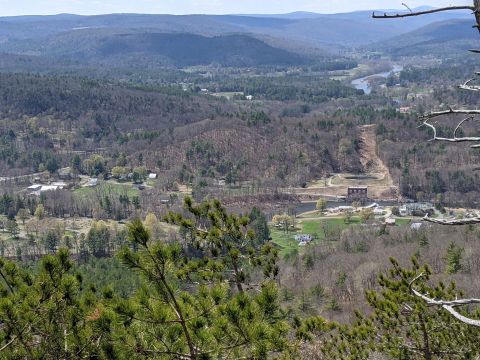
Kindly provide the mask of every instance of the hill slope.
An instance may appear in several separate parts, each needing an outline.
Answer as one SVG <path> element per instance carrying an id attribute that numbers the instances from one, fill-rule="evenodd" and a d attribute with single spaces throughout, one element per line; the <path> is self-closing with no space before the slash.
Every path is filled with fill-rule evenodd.
<path id="1" fill-rule="evenodd" d="M 260 40 L 246 35 L 231 35 L 208 37 L 185 33 L 154 33 L 136 32 L 123 34 L 111 32 L 107 30 L 97 30 L 87 29 L 59 34 L 46 39 L 33 42 L 28 40 L 23 41 L 16 51 L 56 58 L 89 63 L 106 62 L 110 64 L 120 64 L 130 62 L 137 64 L 154 64 L 181 66 L 206 65 L 214 63 L 224 66 L 298 65 L 308 61 L 305 57 L 271 46 Z"/>
<path id="2" fill-rule="evenodd" d="M 403 56 L 408 56 L 428 53 L 434 55 L 453 55 L 459 53 L 463 55 L 462 50 L 466 50 L 479 45 L 480 37 L 477 30 L 471 28 L 472 21 L 466 20 L 449 20 L 451 21 L 440 22 L 429 25 L 422 28 L 388 40 L 378 45 L 378 47 L 382 48 L 394 55 Z"/>

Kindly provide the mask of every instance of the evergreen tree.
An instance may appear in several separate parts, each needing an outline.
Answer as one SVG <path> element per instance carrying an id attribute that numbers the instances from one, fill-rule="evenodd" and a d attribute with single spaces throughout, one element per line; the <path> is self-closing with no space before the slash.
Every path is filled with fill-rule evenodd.
<path id="1" fill-rule="evenodd" d="M 82 279 L 72 273 L 72 263 L 66 250 L 61 250 L 57 255 L 44 257 L 41 261 L 37 275 L 33 276 L 19 268 L 16 264 L 0 259 L 0 274 L 2 278 L 0 296 L 0 358 L 5 359 L 69 359 L 92 358 L 111 358 L 111 319 L 99 304 L 94 291 L 90 290 L 81 295 Z"/>
<path id="2" fill-rule="evenodd" d="M 251 211 L 249 215 L 250 222 L 250 226 L 253 230 L 255 234 L 255 245 L 262 245 L 266 242 L 270 240 L 270 231 L 266 217 L 260 209 L 254 207 Z"/>
<path id="3" fill-rule="evenodd" d="M 445 258 L 444 258 L 446 262 L 446 273 L 449 274 L 454 274 L 460 271 L 461 269 L 461 261 L 463 250 L 464 249 L 459 247 L 453 242 L 451 242 L 448 247 L 447 250 Z"/>
<path id="4" fill-rule="evenodd" d="M 376 352 L 386 355 L 393 359 L 423 359 L 427 360 L 440 359 L 476 359 L 480 354 L 480 349 L 477 344 L 480 334 L 480 329 L 470 327 L 466 324 L 457 321 L 446 311 L 440 311 L 435 307 L 431 307 L 422 299 L 414 294 L 412 290 L 413 285 L 421 293 L 428 294 L 433 298 L 452 300 L 458 296 L 454 283 L 447 287 L 442 282 L 432 288 L 428 283 L 430 272 L 429 267 L 419 267 L 417 260 L 413 257 L 411 270 L 403 268 L 392 258 L 392 269 L 388 272 L 379 276 L 380 290 L 367 291 L 367 300 L 371 308 L 370 315 L 365 315 L 356 311 L 356 321 L 351 325 L 337 325 L 335 331 L 325 339 L 323 351 L 327 358 L 344 359 L 370 359 L 372 354 Z"/>
<path id="5" fill-rule="evenodd" d="M 289 328 L 278 302 L 278 292 L 272 279 L 278 270 L 275 265 L 276 251 L 268 244 L 256 249 L 252 242 L 255 236 L 248 228 L 249 218 L 228 214 L 217 201 L 194 205 L 188 197 L 185 202 L 186 216 L 170 213 L 166 220 L 181 227 L 185 236 L 183 245 L 152 241 L 150 234 L 140 220 L 134 220 L 129 226 L 129 238 L 139 248 L 138 253 L 126 247 L 121 253 L 121 258 L 127 266 L 140 272 L 147 281 L 134 299 L 116 302 L 115 309 L 122 319 L 121 341 L 119 345 L 124 353 L 143 358 L 171 359 L 175 358 L 194 359 L 236 359 L 240 358 L 267 359 L 272 354 L 289 354 L 292 350 L 287 337 Z M 263 276 L 258 279 L 259 286 L 250 285 L 248 271 L 259 267 L 263 268 Z"/>

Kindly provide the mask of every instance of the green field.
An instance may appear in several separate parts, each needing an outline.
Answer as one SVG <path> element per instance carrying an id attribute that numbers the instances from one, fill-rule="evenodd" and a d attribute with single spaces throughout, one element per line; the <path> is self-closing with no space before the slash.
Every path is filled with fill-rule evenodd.
<path id="1" fill-rule="evenodd" d="M 101 193 L 100 194 L 110 193 L 118 194 L 118 196 L 123 195 L 128 195 L 130 198 L 139 195 L 139 190 L 133 187 L 131 183 L 122 183 L 104 182 L 100 182 L 96 187 L 82 187 L 75 190 L 72 192 L 77 196 L 82 197 L 86 197 L 91 194 Z"/>
<path id="2" fill-rule="evenodd" d="M 358 217 L 353 217 L 349 224 L 345 223 L 343 218 L 316 218 L 311 219 L 309 218 L 297 223 L 296 229 L 287 233 L 282 230 L 272 226 L 270 229 L 272 240 L 274 243 L 280 247 L 280 255 L 284 256 L 294 251 L 302 248 L 298 246 L 298 242 L 294 238 L 295 235 L 300 234 L 306 234 L 313 235 L 315 238 L 314 242 L 319 243 L 325 239 L 322 223 L 326 223 L 329 228 L 335 228 L 341 231 L 352 225 L 360 224 L 361 222 Z M 396 219 L 397 226 L 401 226 L 409 224 L 412 220 L 408 219 Z"/>

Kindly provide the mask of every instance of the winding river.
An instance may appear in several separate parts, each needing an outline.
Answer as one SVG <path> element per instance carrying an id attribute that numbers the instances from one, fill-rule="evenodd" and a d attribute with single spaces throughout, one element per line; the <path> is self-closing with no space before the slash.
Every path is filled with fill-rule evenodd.
<path id="1" fill-rule="evenodd" d="M 356 79 L 354 79 L 351 83 L 355 88 L 359 90 L 363 90 L 366 95 L 368 95 L 371 93 L 372 89 L 370 85 L 370 80 L 368 79 L 375 77 L 381 77 L 386 78 L 392 74 L 396 74 L 402 71 L 403 70 L 403 66 L 399 65 L 394 65 L 392 69 L 393 70 L 391 70 L 387 72 L 379 73 Z"/>

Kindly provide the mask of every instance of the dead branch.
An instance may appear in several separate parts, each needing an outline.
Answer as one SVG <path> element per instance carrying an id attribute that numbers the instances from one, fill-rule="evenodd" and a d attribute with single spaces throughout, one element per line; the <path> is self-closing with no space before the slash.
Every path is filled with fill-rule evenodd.
<path id="1" fill-rule="evenodd" d="M 378 15 L 374 12 L 373 11 L 372 17 L 376 19 L 383 19 L 400 18 L 418 16 L 429 14 L 437 13 L 440 12 L 458 10 L 466 10 L 475 11 L 475 8 L 472 6 L 450 6 L 448 7 L 440 8 L 422 11 L 416 12 L 403 13 L 391 14 L 384 13 L 383 15 Z"/>
<path id="2" fill-rule="evenodd" d="M 421 120 L 426 120 L 446 115 L 455 114 L 476 115 L 480 115 L 480 110 L 472 109 L 451 109 L 450 107 L 450 109 L 442 111 L 433 112 L 427 113 L 425 114 L 420 117 Z"/>
<path id="3" fill-rule="evenodd" d="M 442 225 L 457 226 L 465 225 L 480 224 L 480 217 L 469 218 L 465 219 L 434 219 L 427 216 L 423 218 L 423 221 Z"/>
<path id="4" fill-rule="evenodd" d="M 453 137 L 449 138 L 441 137 L 437 136 L 437 130 L 435 126 L 429 122 L 431 119 L 436 117 L 454 113 L 456 114 L 461 113 L 475 113 L 479 110 L 453 110 L 451 109 L 447 111 L 430 113 L 423 116 L 420 118 L 424 120 L 421 126 L 426 126 L 433 130 L 433 138 L 429 141 L 435 141 L 456 142 L 480 142 L 480 137 L 457 137 L 458 132 L 466 121 L 474 120 L 474 116 L 469 116 L 458 123 L 454 130 Z M 473 145 L 472 148 L 480 147 L 480 145 Z"/>
<path id="5" fill-rule="evenodd" d="M 470 91 L 480 91 L 480 86 L 472 85 L 469 84 L 475 80 L 475 78 L 473 78 L 468 80 L 465 83 L 458 86 L 459 89 Z"/>
<path id="6" fill-rule="evenodd" d="M 480 320 L 472 319 L 465 316 L 461 314 L 454 309 L 455 307 L 468 305 L 475 304 L 480 304 L 480 299 L 470 298 L 472 299 L 463 299 L 450 301 L 440 300 L 436 300 L 429 297 L 425 295 L 414 289 L 413 285 L 421 278 L 426 274 L 422 273 L 412 280 L 409 285 L 410 291 L 416 296 L 424 300 L 428 305 L 433 306 L 439 306 L 443 308 L 449 312 L 453 316 L 457 319 L 466 324 L 473 326 L 480 327 Z"/>

